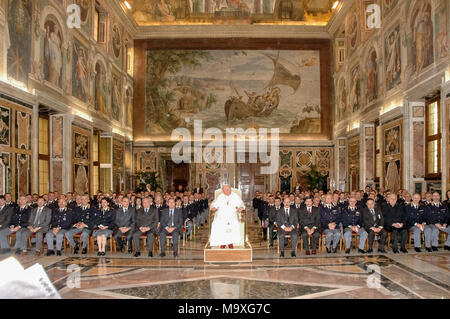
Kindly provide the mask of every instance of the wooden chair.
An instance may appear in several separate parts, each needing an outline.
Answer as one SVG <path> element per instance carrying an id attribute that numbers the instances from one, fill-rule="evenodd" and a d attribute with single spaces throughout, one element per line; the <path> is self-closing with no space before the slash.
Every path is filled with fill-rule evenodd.
<path id="1" fill-rule="evenodd" d="M 168 248 L 170 244 L 170 240 L 174 241 L 173 240 L 173 235 L 171 234 L 167 235 L 166 236 L 166 245 Z M 161 251 L 161 244 L 159 238 L 158 239 L 159 247 L 159 251 Z M 180 246 L 181 246 L 179 242 L 178 246 L 178 250 L 177 253 L 180 254 Z M 172 248 L 173 246 L 173 241 L 172 243 Z"/>
<path id="2" fill-rule="evenodd" d="M 111 243 L 112 247 L 111 252 L 117 253 L 117 244 L 113 237 L 113 235 L 111 235 Z M 131 241 L 132 244 L 132 240 L 129 241 L 127 242 L 126 249 L 127 250 L 129 249 L 129 245 L 130 241 Z M 121 238 L 122 242 L 126 239 L 126 238 L 125 234 L 124 236 L 123 234 Z M 132 250 L 134 253 L 134 245 L 132 245 Z"/>
<path id="3" fill-rule="evenodd" d="M 94 243 L 94 239 L 92 235 L 90 235 L 88 239 L 87 249 L 87 253 L 90 253 L 94 251 L 95 250 Z M 79 234 L 74 235 L 74 240 L 77 242 L 78 239 L 78 244 L 81 249 L 82 245 L 81 233 Z M 74 249 L 69 241 L 66 241 L 66 237 L 64 237 L 64 251 L 66 251 L 66 242 L 67 242 L 71 250 L 71 253 L 73 253 Z"/>
<path id="4" fill-rule="evenodd" d="M 412 237 L 413 233 L 412 231 L 408 231 L 408 237 L 409 235 L 408 241 L 409 249 L 413 248 L 412 247 Z M 422 232 L 421 235 L 421 239 L 424 243 L 424 232 Z M 422 241 L 421 243 L 421 248 L 422 246 Z"/>
<path id="5" fill-rule="evenodd" d="M 277 251 L 278 255 L 280 253 L 280 249 L 279 236 L 277 238 Z M 290 239 L 291 239 L 291 235 L 287 234 L 286 236 L 285 234 L 285 240 Z M 297 246 L 295 248 L 295 253 L 297 253 L 297 249 L 298 243 L 297 241 Z M 292 242 L 291 240 L 291 244 L 292 246 Z"/>
<path id="6" fill-rule="evenodd" d="M 358 234 L 356 232 L 352 232 L 352 238 L 351 243 L 352 247 L 354 242 L 355 249 L 359 244 Z M 368 239 L 366 239 L 365 246 L 366 251 L 368 248 Z M 344 246 L 346 250 L 347 248 L 344 240 Z M 342 242 L 342 237 L 341 240 Z M 352 248 L 351 246 L 350 248 Z"/>
<path id="7" fill-rule="evenodd" d="M 325 252 L 326 250 L 326 237 L 325 233 L 322 233 L 321 238 L 319 242 L 319 251 Z M 339 241 L 339 250 L 342 251 L 343 247 L 343 240 L 342 235 Z"/>

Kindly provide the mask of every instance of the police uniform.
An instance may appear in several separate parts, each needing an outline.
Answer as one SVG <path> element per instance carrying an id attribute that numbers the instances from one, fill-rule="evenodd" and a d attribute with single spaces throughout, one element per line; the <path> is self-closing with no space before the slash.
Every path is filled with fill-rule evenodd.
<path id="1" fill-rule="evenodd" d="M 352 235 L 353 231 L 349 226 L 356 226 L 358 230 L 359 242 L 358 248 L 360 252 L 364 251 L 365 244 L 368 234 L 366 230 L 362 227 L 362 209 L 355 207 L 349 206 L 342 211 L 342 222 L 344 230 L 344 237 L 346 245 L 346 253 L 349 253 L 351 249 Z"/>
<path id="2" fill-rule="evenodd" d="M 416 225 L 425 223 L 425 207 L 419 204 L 417 205 L 411 203 L 407 205 L 406 204 L 405 208 L 407 216 L 407 228 L 413 233 L 412 235 L 414 243 L 414 247 L 420 249 L 421 245 L 421 236 L 422 230 Z"/>
<path id="3" fill-rule="evenodd" d="M 92 233 L 95 226 L 96 218 L 98 210 L 94 206 L 87 205 L 85 206 L 76 207 L 73 211 L 74 214 L 73 223 L 74 224 L 81 222 L 88 226 L 83 228 L 77 229 L 79 228 L 73 228 L 66 232 L 65 236 L 74 248 L 78 248 L 78 246 L 74 240 L 74 235 L 81 234 L 81 238 L 82 244 L 83 254 L 86 253 L 87 245 L 88 245 L 89 237 Z M 76 251 L 73 252 L 76 253 Z"/>
<path id="4" fill-rule="evenodd" d="M 50 251 L 54 251 L 54 243 L 53 243 L 55 236 L 53 232 L 53 228 L 59 227 L 60 229 L 56 235 L 56 249 L 59 253 L 62 247 L 63 241 L 64 236 L 67 231 L 69 231 L 72 225 L 73 213 L 71 209 L 65 208 L 59 208 L 54 210 L 52 215 L 52 219 L 51 226 L 49 230 L 46 235 L 46 240 L 48 248 L 48 252 Z"/>
<path id="5" fill-rule="evenodd" d="M 10 249 L 7 237 L 13 233 L 10 228 L 11 227 L 16 228 L 14 227 L 20 226 L 20 229 L 16 233 L 16 240 L 15 247 L 17 251 L 15 252 L 19 252 L 22 247 L 22 238 L 23 232 L 27 229 L 29 216 L 31 210 L 27 205 L 22 207 L 18 207 L 12 208 L 13 212 L 9 220 L 9 225 L 4 229 L 0 231 L 0 244 L 2 249 Z M 4 207 L 5 213 L 6 211 Z"/>
<path id="6" fill-rule="evenodd" d="M 431 245 L 435 251 L 438 249 L 438 245 L 439 229 L 435 224 L 439 224 L 443 225 L 448 223 L 448 208 L 440 203 L 433 202 L 426 207 L 425 216 L 425 220 L 427 224 L 424 231 L 425 239 L 425 245 L 428 250 Z M 445 245 L 448 246 L 450 245 L 448 237 Z M 444 231 L 448 232 L 448 226 Z"/>
<path id="7" fill-rule="evenodd" d="M 341 237 L 341 230 L 338 223 L 341 223 L 341 211 L 339 207 L 334 207 L 330 205 L 325 204 L 325 205 L 320 206 L 320 215 L 321 219 L 322 231 L 326 237 L 326 244 L 327 250 L 329 253 L 332 240 L 333 242 L 333 246 L 334 252 L 337 252 L 336 249 Z M 330 229 L 328 225 L 333 222 L 336 223 L 336 227 L 334 229 Z"/>
<path id="8" fill-rule="evenodd" d="M 97 229 L 93 231 L 93 237 L 97 237 L 105 235 L 107 239 L 112 235 L 115 224 L 115 211 L 108 208 L 106 208 L 98 212 L 95 225 Z M 100 225 L 109 227 L 107 229 L 103 230 L 97 227 L 101 226 Z"/>

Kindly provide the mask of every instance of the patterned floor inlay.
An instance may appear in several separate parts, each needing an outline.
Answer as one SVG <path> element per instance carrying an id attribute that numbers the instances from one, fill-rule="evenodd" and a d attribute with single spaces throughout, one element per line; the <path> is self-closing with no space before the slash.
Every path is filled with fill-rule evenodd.
<path id="1" fill-rule="evenodd" d="M 266 281 L 226 278 L 215 278 L 214 279 L 187 281 L 143 286 L 108 290 L 107 291 L 128 296 L 150 299 L 248 299 L 257 299 L 261 298 L 266 299 L 290 298 L 313 294 L 331 290 L 334 288 L 296 284 L 281 283 Z"/>

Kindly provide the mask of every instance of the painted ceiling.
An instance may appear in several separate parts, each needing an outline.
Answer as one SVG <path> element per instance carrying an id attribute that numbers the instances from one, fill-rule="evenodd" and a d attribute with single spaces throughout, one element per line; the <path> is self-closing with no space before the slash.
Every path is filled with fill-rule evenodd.
<path id="1" fill-rule="evenodd" d="M 333 14 L 333 0 L 126 0 L 119 0 L 124 11 L 131 16 L 139 26 L 164 25 L 209 24 L 289 24 L 312 25 L 326 25 Z"/>

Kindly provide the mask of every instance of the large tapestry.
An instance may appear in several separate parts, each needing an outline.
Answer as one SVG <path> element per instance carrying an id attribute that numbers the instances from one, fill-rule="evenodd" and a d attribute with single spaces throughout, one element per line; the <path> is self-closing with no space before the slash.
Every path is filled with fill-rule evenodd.
<path id="1" fill-rule="evenodd" d="M 321 133 L 321 103 L 320 56 L 319 51 L 310 50 L 148 50 L 147 56 L 145 122 L 146 134 L 152 135 L 168 133 L 179 127 L 192 128 L 194 120 L 202 120 L 203 127 L 215 127 L 223 130 L 228 127 L 256 128 L 280 128 L 280 133 L 312 134 Z"/>

